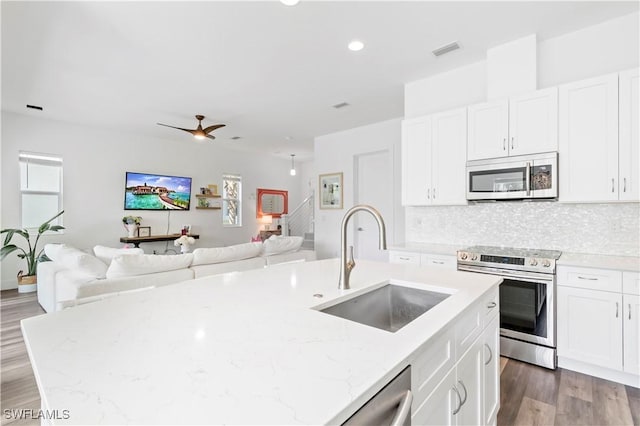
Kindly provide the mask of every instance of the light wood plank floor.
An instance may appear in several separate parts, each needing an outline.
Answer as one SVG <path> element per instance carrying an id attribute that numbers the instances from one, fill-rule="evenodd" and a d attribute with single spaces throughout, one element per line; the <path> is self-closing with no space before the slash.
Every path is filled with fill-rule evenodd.
<path id="1" fill-rule="evenodd" d="M 501 409 L 498 415 L 498 425 L 640 425 L 640 389 L 627 386 L 562 369 L 553 371 L 501 357 Z M 36 411 L 40 409 L 39 395 L 20 329 L 20 320 L 45 313 L 37 302 L 36 293 L 20 294 L 15 290 L 1 291 L 0 310 L 1 356 L 1 389 L 2 425 L 39 425 L 39 420 L 7 418 L 6 410 L 32 409 Z"/>

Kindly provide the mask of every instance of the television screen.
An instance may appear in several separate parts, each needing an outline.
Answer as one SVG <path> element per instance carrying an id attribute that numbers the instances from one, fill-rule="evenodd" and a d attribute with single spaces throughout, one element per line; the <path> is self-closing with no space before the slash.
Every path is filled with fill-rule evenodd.
<path id="1" fill-rule="evenodd" d="M 124 210 L 189 210 L 190 204 L 191 185 L 192 179 L 188 177 L 181 177 L 129 172 L 126 172 L 125 195 Z"/>

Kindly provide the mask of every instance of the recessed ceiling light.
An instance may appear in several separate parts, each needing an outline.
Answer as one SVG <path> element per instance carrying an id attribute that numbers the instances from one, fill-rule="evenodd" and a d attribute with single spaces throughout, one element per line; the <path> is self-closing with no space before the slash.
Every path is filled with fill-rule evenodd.
<path id="1" fill-rule="evenodd" d="M 280 0 L 281 3 L 287 6 L 294 6 L 298 4 L 299 2 L 299 0 Z"/>
<path id="2" fill-rule="evenodd" d="M 349 50 L 354 51 L 359 51 L 363 49 L 364 48 L 364 44 L 362 41 L 358 40 L 352 40 L 348 45 Z"/>
<path id="3" fill-rule="evenodd" d="M 242 138 L 239 136 L 234 136 L 229 139 L 233 140 L 237 140 Z"/>

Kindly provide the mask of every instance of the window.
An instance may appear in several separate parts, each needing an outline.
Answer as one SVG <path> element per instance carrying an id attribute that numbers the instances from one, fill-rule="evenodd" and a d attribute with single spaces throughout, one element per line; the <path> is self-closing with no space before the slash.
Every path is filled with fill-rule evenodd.
<path id="1" fill-rule="evenodd" d="M 23 228 L 32 229 L 38 228 L 43 223 L 50 219 L 62 210 L 62 158 L 54 155 L 19 152 L 21 203 L 21 219 Z M 56 225 L 62 225 L 60 216 L 51 224 Z"/>
<path id="2" fill-rule="evenodd" d="M 241 176 L 237 175 L 225 174 L 223 176 L 222 211 L 223 225 L 228 226 L 241 226 L 241 209 L 242 185 Z"/>

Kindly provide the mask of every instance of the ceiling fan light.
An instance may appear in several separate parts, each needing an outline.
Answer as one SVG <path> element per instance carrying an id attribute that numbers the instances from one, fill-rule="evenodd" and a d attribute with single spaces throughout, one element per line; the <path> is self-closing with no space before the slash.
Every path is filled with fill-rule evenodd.
<path id="1" fill-rule="evenodd" d="M 201 140 L 205 139 L 205 136 L 202 134 L 196 134 L 194 135 L 195 139 Z"/>
<path id="2" fill-rule="evenodd" d="M 293 167 L 290 171 L 290 175 L 293 176 L 297 175 L 296 174 L 296 169 L 294 168 Z"/>

